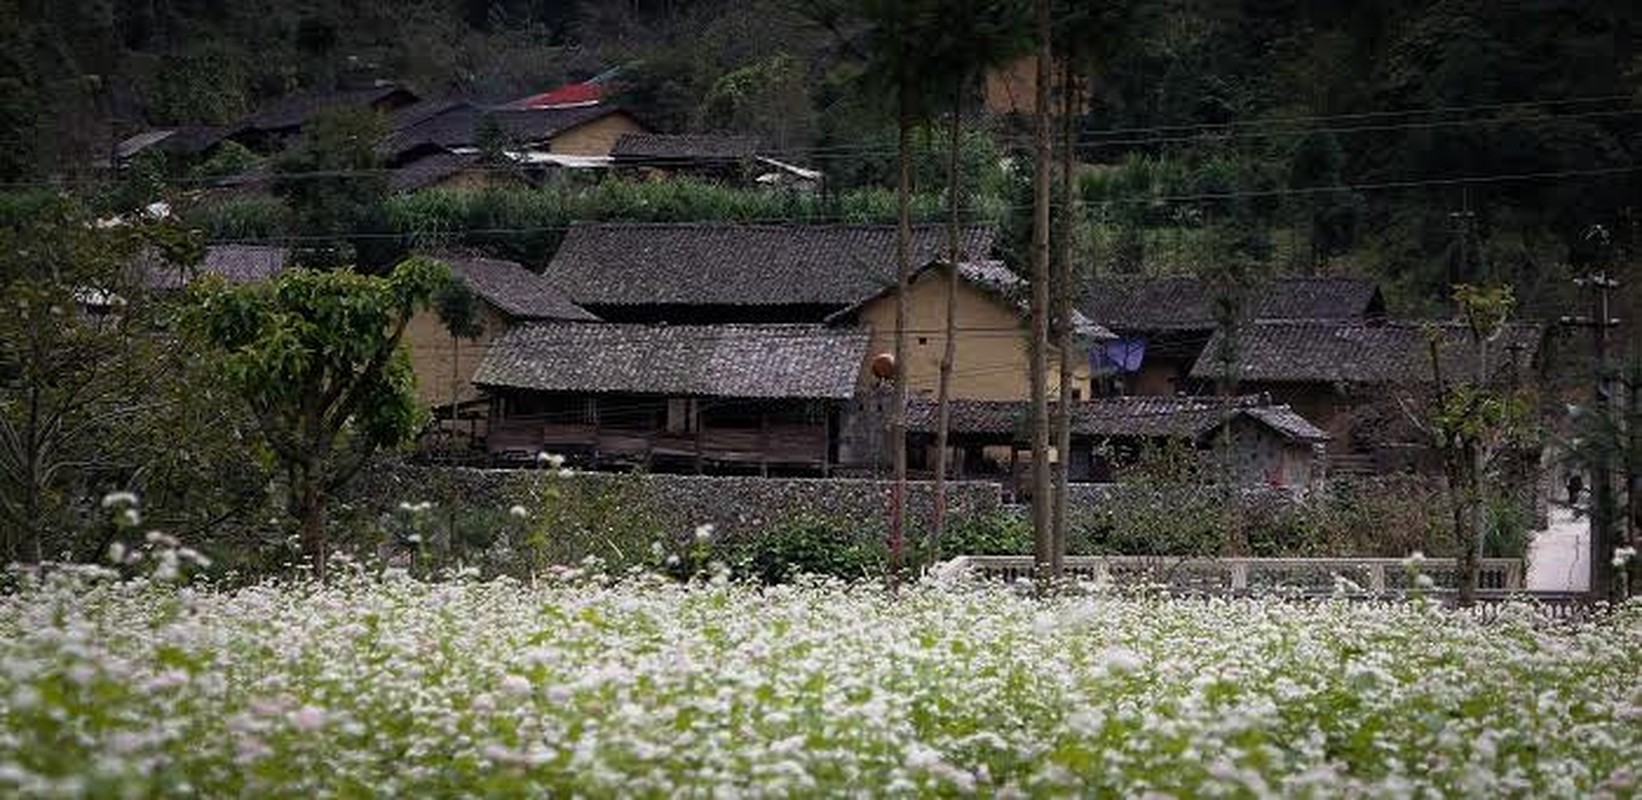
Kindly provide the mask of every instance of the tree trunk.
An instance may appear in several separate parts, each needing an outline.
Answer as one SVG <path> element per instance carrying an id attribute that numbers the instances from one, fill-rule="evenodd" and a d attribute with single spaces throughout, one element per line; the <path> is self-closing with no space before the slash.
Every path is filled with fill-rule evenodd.
<path id="1" fill-rule="evenodd" d="M 937 393 L 937 421 L 934 495 L 928 561 L 933 564 L 940 556 L 940 543 L 944 535 L 947 505 L 946 484 L 949 460 L 950 396 L 952 375 L 956 352 L 956 328 L 955 319 L 960 257 L 959 248 L 959 196 L 960 185 L 958 165 L 961 142 L 961 113 L 963 82 L 961 78 L 956 82 L 953 99 L 948 158 L 948 271 L 946 285 L 943 353 L 941 358 Z"/>
<path id="2" fill-rule="evenodd" d="M 1634 550 L 1642 545 L 1642 400 L 1638 400 L 1642 392 L 1642 365 L 1633 362 L 1630 375 L 1624 386 L 1626 397 L 1627 411 L 1624 417 L 1624 430 L 1628 438 L 1625 450 L 1627 517 L 1627 531 L 1623 542 Z M 1642 580 L 1642 559 L 1633 556 L 1628 565 L 1626 588 L 1628 595 L 1635 595 Z"/>
<path id="3" fill-rule="evenodd" d="M 453 561 L 459 557 L 456 529 L 457 503 L 457 483 L 456 434 L 458 427 L 458 411 L 460 379 L 460 338 L 453 334 L 451 338 L 452 342 L 452 363 L 450 417 L 450 429 L 447 434 L 451 450 L 450 456 L 451 460 L 447 477 L 449 481 L 446 502 L 447 544 Z"/>
<path id="4" fill-rule="evenodd" d="M 299 522 L 299 537 L 304 555 L 308 558 L 319 581 L 324 582 L 328 579 L 328 541 L 325 523 L 325 507 L 327 499 L 312 465 L 304 465 L 293 472 L 294 480 L 291 489 L 295 507 L 292 511 Z"/>
<path id="5" fill-rule="evenodd" d="M 29 408 L 24 439 L 25 462 L 24 477 L 25 481 L 24 516 L 20 546 L 15 556 L 24 563 L 38 566 L 43 559 L 43 526 L 41 518 L 41 499 L 45 488 L 41 476 L 44 471 L 41 461 L 43 435 L 40 429 L 40 390 L 38 386 L 31 386 L 29 392 Z"/>
<path id="6" fill-rule="evenodd" d="M 1032 292 L 1030 312 L 1032 320 L 1031 360 L 1033 497 L 1032 510 L 1036 564 L 1041 589 L 1060 578 L 1053 570 L 1053 534 L 1050 516 L 1052 498 L 1048 456 L 1050 442 L 1047 394 L 1047 359 L 1049 343 L 1050 177 L 1051 142 L 1050 117 L 1050 83 L 1052 79 L 1050 4 L 1047 0 L 1035 0 L 1038 46 L 1036 102 L 1034 109 L 1034 216 L 1032 239 Z"/>
<path id="7" fill-rule="evenodd" d="M 1053 472 L 1054 496 L 1052 530 L 1051 572 L 1058 576 L 1063 574 L 1065 557 L 1068 549 L 1069 499 L 1067 495 L 1071 449 L 1071 429 L 1072 385 L 1075 379 L 1073 362 L 1072 299 L 1076 290 L 1073 279 L 1073 245 L 1074 118 L 1075 85 L 1072 64 L 1069 58 L 1064 61 L 1062 70 L 1061 117 L 1062 126 L 1060 199 L 1062 232 L 1058 248 L 1058 277 L 1052 284 L 1056 291 L 1054 299 L 1059 373 L 1058 401 L 1054 413 L 1055 446 L 1058 456 Z"/>
<path id="8" fill-rule="evenodd" d="M 1460 476 L 1460 485 L 1456 494 L 1455 524 L 1456 542 L 1459 547 L 1458 572 L 1458 601 L 1461 606 L 1474 606 L 1480 569 L 1480 557 L 1482 529 L 1481 520 L 1482 503 L 1478 492 L 1479 484 L 1470 448 L 1466 448 L 1464 452 L 1458 453 Z"/>
<path id="9" fill-rule="evenodd" d="M 903 557 L 907 480 L 906 408 L 908 397 L 906 348 L 906 328 L 911 267 L 910 258 L 910 197 L 912 177 L 911 143 L 913 123 L 910 75 L 903 75 L 899 86 L 898 145 L 898 177 L 897 200 L 898 224 L 896 248 L 898 287 L 896 295 L 893 354 L 894 360 L 894 396 L 890 419 L 891 449 L 894 478 L 891 496 L 891 514 L 889 540 L 890 578 L 892 586 L 899 578 Z"/>

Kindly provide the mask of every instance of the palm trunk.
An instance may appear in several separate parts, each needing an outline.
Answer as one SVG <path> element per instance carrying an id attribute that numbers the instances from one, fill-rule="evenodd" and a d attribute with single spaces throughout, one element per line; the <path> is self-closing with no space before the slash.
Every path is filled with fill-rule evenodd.
<path id="1" fill-rule="evenodd" d="M 1064 559 L 1068 550 L 1069 500 L 1067 493 L 1071 447 L 1071 424 L 1072 390 L 1074 379 L 1072 315 L 1073 277 L 1073 182 L 1074 176 L 1073 123 L 1075 92 L 1073 68 L 1070 59 L 1065 59 L 1062 71 L 1061 121 L 1062 131 L 1060 200 L 1062 232 L 1058 249 L 1058 280 L 1053 283 L 1057 293 L 1054 299 L 1059 373 L 1059 393 L 1054 415 L 1054 428 L 1058 458 L 1054 466 L 1053 542 L 1051 571 L 1058 576 L 1064 572 Z"/>
<path id="2" fill-rule="evenodd" d="M 1050 6 L 1048 0 L 1035 0 L 1038 43 L 1038 54 L 1034 136 L 1034 219 L 1032 239 L 1032 294 L 1031 303 L 1032 333 L 1030 358 L 1032 406 L 1032 461 L 1033 487 L 1032 510 L 1036 564 L 1040 587 L 1045 588 L 1060 577 L 1054 571 L 1053 542 L 1048 451 L 1050 443 L 1047 394 L 1047 359 L 1049 343 L 1050 179 L 1051 140 L 1050 119 L 1050 84 L 1052 77 Z"/>
<path id="3" fill-rule="evenodd" d="M 959 279 L 959 188 L 958 159 L 961 140 L 961 113 L 963 82 L 961 78 L 956 82 L 953 99 L 948 158 L 948 270 L 946 286 L 943 353 L 940 366 L 937 394 L 937 418 L 935 476 L 929 559 L 931 563 L 940 557 L 940 543 L 944 535 L 947 506 L 946 485 L 949 455 L 950 401 L 951 381 L 956 352 L 956 330 L 955 319 L 957 290 Z"/>
<path id="4" fill-rule="evenodd" d="M 906 349 L 907 296 L 911 274 L 910 245 L 911 141 L 913 122 L 911 110 L 910 76 L 903 75 L 900 85 L 898 132 L 898 162 L 899 176 L 897 193 L 898 227 L 896 249 L 898 288 L 896 295 L 894 341 L 894 399 L 891 411 L 890 434 L 894 479 L 891 496 L 891 512 L 889 542 L 890 578 L 892 586 L 899 578 L 903 555 L 907 484 L 906 408 L 908 397 Z"/>

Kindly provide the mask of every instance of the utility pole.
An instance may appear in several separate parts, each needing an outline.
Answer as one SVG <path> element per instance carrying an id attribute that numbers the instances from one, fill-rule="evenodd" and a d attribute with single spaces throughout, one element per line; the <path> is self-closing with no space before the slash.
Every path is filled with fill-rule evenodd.
<path id="1" fill-rule="evenodd" d="M 1613 552 L 1618 542 L 1615 529 L 1615 503 L 1610 451 L 1612 443 L 1597 440 L 1592 447 L 1591 471 L 1590 554 L 1590 596 L 1596 600 L 1611 600 L 1614 586 Z M 1592 313 L 1588 316 L 1562 317 L 1563 324 L 1592 329 L 1595 365 L 1593 411 L 1601 429 L 1609 429 L 1613 403 L 1613 375 L 1608 360 L 1608 332 L 1621 323 L 1609 313 L 1610 293 L 1621 284 L 1604 271 L 1600 270 L 1575 280 L 1575 285 L 1591 290 Z M 1601 236 L 1605 246 L 1606 232 L 1597 226 L 1587 236 Z"/>
<path id="2" fill-rule="evenodd" d="M 1450 212 L 1448 216 L 1453 226 L 1453 231 L 1457 238 L 1458 254 L 1457 264 L 1451 262 L 1448 282 L 1450 287 L 1470 280 L 1469 272 L 1468 245 L 1472 225 L 1476 214 L 1469 209 L 1469 193 L 1467 189 L 1462 196 L 1462 210 L 1455 212 Z"/>

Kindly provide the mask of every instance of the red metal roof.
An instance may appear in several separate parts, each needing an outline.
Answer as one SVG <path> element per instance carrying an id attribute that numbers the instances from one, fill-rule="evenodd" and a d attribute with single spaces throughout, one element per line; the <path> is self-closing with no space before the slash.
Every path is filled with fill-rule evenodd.
<path id="1" fill-rule="evenodd" d="M 589 82 L 567 84 L 551 91 L 520 99 L 508 105 L 514 108 L 541 108 L 574 105 L 595 104 L 602 100 L 603 88 L 600 84 Z"/>

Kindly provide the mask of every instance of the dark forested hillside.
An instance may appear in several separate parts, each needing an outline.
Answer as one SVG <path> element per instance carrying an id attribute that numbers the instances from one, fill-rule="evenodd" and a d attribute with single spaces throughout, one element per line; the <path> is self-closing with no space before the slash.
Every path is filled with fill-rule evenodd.
<path id="1" fill-rule="evenodd" d="M 1062 3 L 1064 16 L 1098 12 L 1098 25 L 1080 30 L 1090 96 L 1079 139 L 1090 261 L 1109 271 L 1180 271 L 1236 255 L 1272 271 L 1356 271 L 1387 279 L 1396 300 L 1413 306 L 1440 297 L 1449 282 L 1490 278 L 1515 281 L 1530 308 L 1562 304 L 1563 265 L 1599 257 L 1583 232 L 1602 224 L 1619 247 L 1635 251 L 1642 120 L 1639 4 L 1606 0 L 1153 0 L 1123 3 Z M 857 79 L 862 66 L 834 32 L 811 22 L 805 0 L 669 0 L 606 2 L 527 0 L 0 0 L 0 180 L 25 184 L 84 173 L 113 139 L 153 126 L 226 123 L 291 92 L 376 79 L 400 80 L 423 96 L 503 101 L 620 67 L 617 97 L 658 130 L 751 133 L 790 160 L 822 166 L 838 187 L 890 182 L 894 130 L 887 107 Z M 1019 127 L 994 123 L 988 129 L 997 152 L 1019 145 Z"/>

